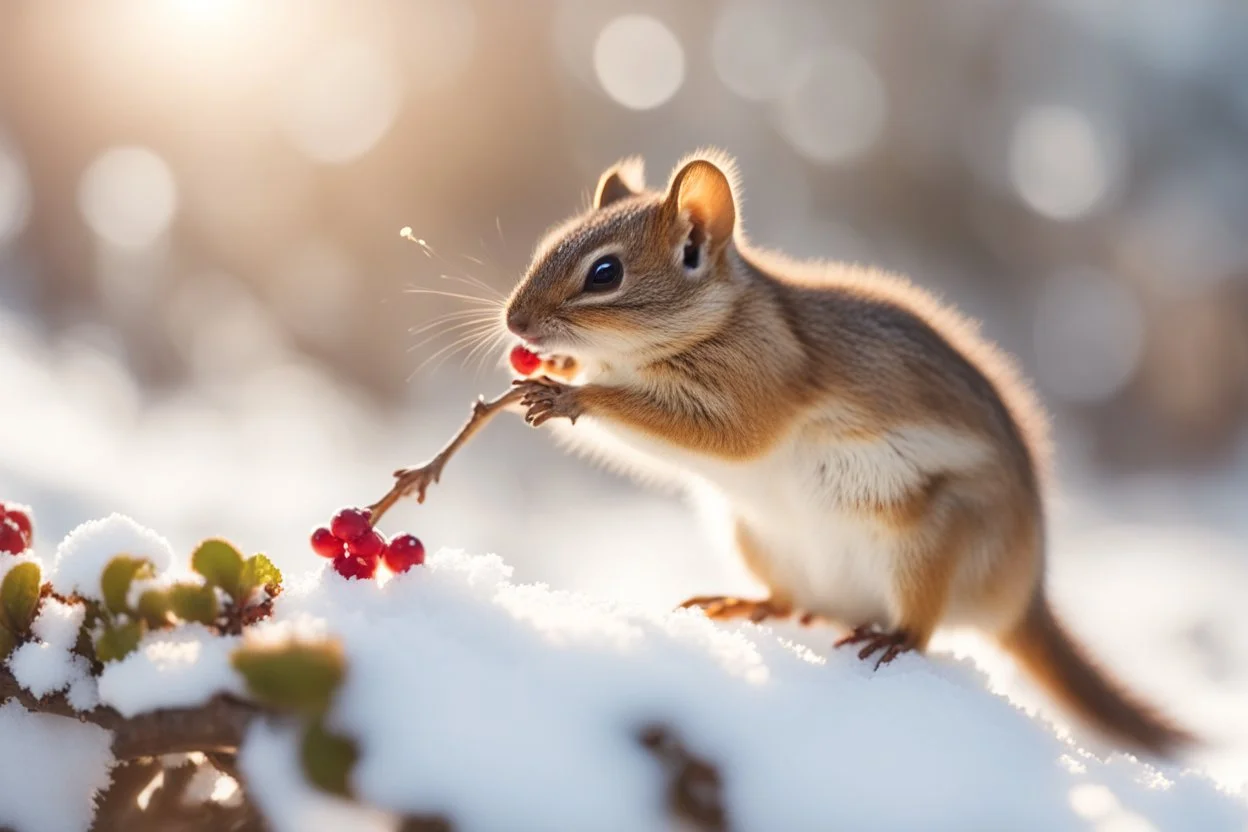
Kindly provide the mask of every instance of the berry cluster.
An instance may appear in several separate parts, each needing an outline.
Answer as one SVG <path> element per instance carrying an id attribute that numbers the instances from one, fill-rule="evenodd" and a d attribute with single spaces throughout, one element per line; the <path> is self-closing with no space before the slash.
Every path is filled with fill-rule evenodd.
<path id="1" fill-rule="evenodd" d="M 411 534 L 402 534 L 389 541 L 378 531 L 371 526 L 371 516 L 366 508 L 344 508 L 334 516 L 328 528 L 317 528 L 311 535 L 311 546 L 318 555 L 332 559 L 332 566 L 337 573 L 346 578 L 368 579 L 373 577 L 382 560 L 391 572 L 400 573 L 424 562 L 425 550 L 420 540 Z"/>
<path id="2" fill-rule="evenodd" d="M 12 554 L 21 554 L 30 547 L 33 537 L 33 523 L 28 509 L 16 505 L 0 502 L 0 551 Z"/>

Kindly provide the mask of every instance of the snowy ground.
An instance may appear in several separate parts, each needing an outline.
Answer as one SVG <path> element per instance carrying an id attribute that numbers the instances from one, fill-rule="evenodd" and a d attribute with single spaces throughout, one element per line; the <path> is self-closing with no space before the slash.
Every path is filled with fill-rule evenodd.
<path id="1" fill-rule="evenodd" d="M 470 828 L 493 828 L 495 805 L 574 829 L 592 805 L 618 807 L 621 829 L 649 825 L 638 811 L 658 811 L 656 769 L 629 734 L 640 721 L 667 718 L 692 748 L 723 768 L 729 808 L 745 828 L 803 828 L 803 820 L 836 818 L 836 828 L 884 827 L 969 828 L 1011 818 L 1008 828 L 1245 829 L 1245 809 L 1200 777 L 1175 778 L 1168 789 L 1139 784 L 1153 775 L 1131 761 L 1085 759 L 985 687 L 969 660 L 904 658 L 871 679 L 855 661 L 828 652 L 832 632 L 716 628 L 692 615 L 666 612 L 689 594 L 751 589 L 678 501 L 642 492 L 555 452 L 542 434 L 500 419 L 456 461 L 425 507 L 400 506 L 385 525 L 418 533 L 431 545 L 503 553 L 521 584 L 539 580 L 573 595 L 510 583 L 501 564 L 444 553 L 432 570 L 377 587 L 303 588 L 282 599 L 278 618 L 341 633 L 353 659 L 350 689 L 337 713 L 343 727 L 366 739 L 361 792 L 382 807 L 446 810 Z M 183 556 L 203 535 L 225 535 L 251 551 L 266 550 L 289 576 L 320 567 L 302 542 L 309 528 L 341 505 L 369 502 L 387 488 L 389 470 L 428 456 L 458 426 L 473 395 L 503 387 L 502 377 L 414 384 L 411 408 L 402 414 L 376 414 L 312 367 L 290 356 L 159 400 L 142 395 L 116 359 L 89 337 L 48 348 L 0 312 L 0 372 L 11 404 L 0 410 L 0 496 L 34 504 L 44 553 L 81 520 L 119 510 L 160 531 Z M 1065 462 L 1065 497 L 1054 513 L 1053 594 L 1074 628 L 1122 677 L 1221 744 L 1198 761 L 1223 783 L 1239 788 L 1248 777 L 1248 558 L 1247 455 L 1203 480 L 1105 483 Z M 246 763 L 268 802 L 287 800 L 295 786 L 287 769 L 266 764 L 294 753 L 280 730 L 262 730 L 249 739 Z M 170 672 L 202 648 L 160 642 L 142 654 Z M 1027 692 L 991 654 L 972 652 L 996 685 L 1027 701 Z M 1 748 L 30 728 L 10 707 L 0 713 Z M 24 783 L 36 775 L 1 769 L 0 782 Z M 486 782 L 497 802 L 479 799 Z"/>
<path id="2" fill-rule="evenodd" d="M 1176 769 L 1160 771 L 1120 755 L 1105 761 L 1084 753 L 1004 697 L 989 692 L 984 676 L 970 662 L 906 655 L 877 672 L 848 653 L 831 652 L 827 630 L 714 625 L 698 613 L 659 611 L 513 581 L 502 559 L 443 550 L 427 566 L 385 581 L 346 581 L 324 568 L 292 582 L 254 638 L 338 637 L 346 648 L 348 675 L 330 713 L 330 726 L 357 740 L 362 754 L 351 779 L 363 808 L 314 792 L 298 775 L 296 730 L 279 722 L 254 724 L 241 750 L 240 765 L 256 799 L 278 830 L 396 829 L 401 814 L 441 814 L 465 830 L 565 829 L 628 830 L 669 828 L 665 773 L 636 740 L 644 725 L 667 725 L 693 753 L 713 763 L 722 775 L 724 804 L 733 828 L 744 829 L 1158 829 L 1240 830 L 1248 826 L 1248 799 L 1221 791 L 1208 776 Z M 38 748 L 0 778 L 0 821 L 29 829 L 82 829 L 84 794 L 101 783 L 110 760 L 99 730 L 28 715 L 10 705 L 0 710 L 0 747 Z M 238 639 L 215 637 L 197 626 L 149 633 L 136 653 L 105 668 L 99 680 L 100 700 L 124 714 L 203 703 L 215 693 L 244 690 L 224 656 Z M 154 539 L 117 517 L 77 533 L 45 567 L 62 592 L 119 545 Z M 33 675 L 12 667 L 20 682 Z"/>

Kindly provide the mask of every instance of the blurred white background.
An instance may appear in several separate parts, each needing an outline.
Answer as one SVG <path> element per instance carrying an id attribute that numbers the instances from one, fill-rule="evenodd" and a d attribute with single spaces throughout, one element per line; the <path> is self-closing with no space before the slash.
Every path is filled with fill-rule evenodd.
<path id="1" fill-rule="evenodd" d="M 318 565 L 305 536 L 339 506 L 372 502 L 388 488 L 392 469 L 430 456 L 460 424 L 474 396 L 504 387 L 496 356 L 450 347 L 466 329 L 411 332 L 473 302 L 409 289 L 488 296 L 515 283 L 541 230 L 583 206 L 600 170 L 621 155 L 644 153 L 655 182 L 689 149 L 715 143 L 738 155 L 744 175 L 746 228 L 755 241 L 800 255 L 862 260 L 904 272 L 958 303 L 1019 358 L 1055 416 L 1061 489 L 1054 511 L 1053 583 L 1060 606 L 1105 662 L 1224 745 L 1206 758 L 1230 782 L 1248 782 L 1248 152 L 1248 8 L 1235 0 L 1006 0 L 632 3 L 477 0 L 378 0 L 306 4 L 292 0 L 100 0 L 88 10 L 17 0 L 0 12 L 0 497 L 34 505 L 45 550 L 82 519 L 123 511 L 188 549 L 199 536 L 221 534 L 295 572 Z M 647 604 L 669 605 L 690 594 L 751 589 L 680 499 L 647 491 L 558 452 L 547 437 L 504 417 L 458 457 L 425 506 L 401 505 L 385 523 L 441 545 L 501 553 L 520 578 Z M 404 224 L 429 243 L 432 255 L 397 236 Z"/>

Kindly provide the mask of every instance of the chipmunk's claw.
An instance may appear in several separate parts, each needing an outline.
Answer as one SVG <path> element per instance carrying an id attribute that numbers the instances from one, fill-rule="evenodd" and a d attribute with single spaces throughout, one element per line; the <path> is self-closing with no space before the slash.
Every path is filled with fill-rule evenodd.
<path id="1" fill-rule="evenodd" d="M 878 651 L 883 651 L 875 663 L 874 669 L 878 670 L 880 666 L 889 663 L 902 653 L 916 649 L 910 635 L 902 631 L 883 632 L 870 626 L 860 626 L 854 628 L 852 632 L 834 643 L 834 648 L 861 643 L 866 644 L 858 653 L 859 660 L 865 660 Z"/>
<path id="2" fill-rule="evenodd" d="M 708 595 L 690 598 L 681 604 L 679 608 L 700 608 L 708 618 L 716 620 L 745 619 L 758 623 L 771 618 L 787 618 L 794 612 L 788 605 L 769 599 L 755 600 L 719 595 Z"/>
<path id="3" fill-rule="evenodd" d="M 525 421 L 536 428 L 553 418 L 567 418 L 573 425 L 583 412 L 583 408 L 579 401 L 579 390 L 575 388 L 543 377 L 536 379 L 522 379 L 513 383 L 524 392 L 519 404 L 526 408 Z"/>

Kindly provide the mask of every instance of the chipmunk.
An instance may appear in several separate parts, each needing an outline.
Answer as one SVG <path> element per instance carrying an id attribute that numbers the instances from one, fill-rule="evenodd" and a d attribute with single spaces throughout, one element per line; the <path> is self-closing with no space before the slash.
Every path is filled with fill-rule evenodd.
<path id="1" fill-rule="evenodd" d="M 535 353 L 570 357 L 582 383 L 546 378 L 520 379 L 526 421 L 535 426 L 567 418 L 571 443 L 626 466 L 713 488 L 731 509 L 737 549 L 749 570 L 771 594 L 763 600 L 704 595 L 686 602 L 715 618 L 803 615 L 839 621 L 851 632 L 836 645 L 862 645 L 858 657 L 886 664 L 903 651 L 924 650 L 937 626 L 970 627 L 992 637 L 1055 698 L 1114 739 L 1138 750 L 1169 756 L 1194 740 L 1100 671 L 1054 615 L 1044 590 L 1045 542 L 1043 493 L 1049 449 L 1044 411 L 1005 355 L 977 334 L 974 324 L 900 277 L 858 266 L 796 261 L 748 244 L 740 224 L 736 167 L 728 156 L 712 150 L 689 157 L 676 168 L 664 192 L 645 189 L 640 158 L 626 159 L 603 173 L 588 211 L 549 232 L 505 306 L 505 325 Z"/>

